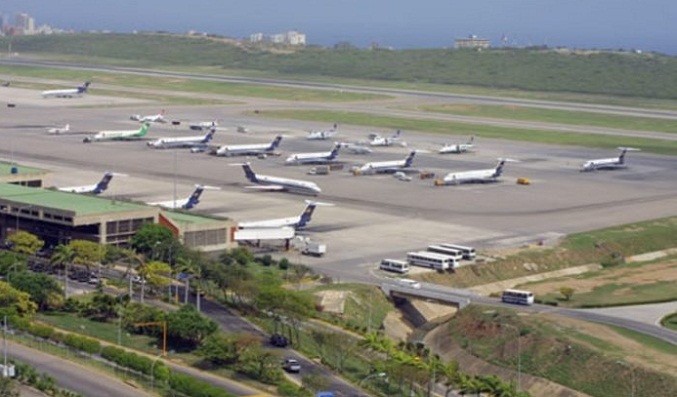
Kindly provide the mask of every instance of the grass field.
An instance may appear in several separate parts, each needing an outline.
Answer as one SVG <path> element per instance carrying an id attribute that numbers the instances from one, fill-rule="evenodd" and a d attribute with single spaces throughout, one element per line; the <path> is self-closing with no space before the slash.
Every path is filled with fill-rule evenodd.
<path id="1" fill-rule="evenodd" d="M 621 146 L 636 147 L 648 152 L 670 155 L 677 155 L 677 141 L 673 141 L 595 134 L 563 133 L 546 130 L 510 128 L 465 123 L 386 116 L 354 112 L 341 112 L 317 110 L 280 110 L 259 112 L 258 116 L 277 118 L 301 120 L 366 126 L 378 128 L 409 130 L 442 134 L 467 136 L 472 135 L 480 137 L 532 142 L 538 143 L 603 148 L 614 148 Z"/>
<path id="2" fill-rule="evenodd" d="M 635 381 L 636 396 L 668 396 L 677 394 L 677 378 L 674 373 L 677 363 L 672 360 L 677 348 L 652 338 L 645 338 L 609 327 L 567 319 L 545 317 L 540 315 L 520 316 L 509 310 L 471 306 L 460 312 L 448 323 L 448 331 L 456 343 L 488 362 L 517 370 L 517 342 L 520 346 L 522 372 L 546 378 L 590 395 L 602 397 L 627 395 Z M 517 341 L 515 328 L 519 329 L 520 337 Z M 631 379 L 630 371 L 634 371 L 635 379 Z M 626 358 L 632 362 L 624 365 Z"/>
<path id="3" fill-rule="evenodd" d="M 16 67 L 4 65 L 0 65 L 0 74 L 33 78 L 65 80 L 64 84 L 69 84 L 68 81 L 79 84 L 84 81 L 89 80 L 93 81 L 90 91 L 97 92 L 97 83 L 111 85 L 173 91 L 262 98 L 310 102 L 342 102 L 379 100 L 388 99 L 388 96 L 383 95 L 348 92 L 341 90 L 319 90 L 241 83 L 232 83 L 206 80 L 157 77 L 124 73 L 111 73 L 75 70 L 54 68 L 28 67 Z M 41 87 L 41 89 L 48 89 L 63 88 L 63 86 L 47 85 Z"/>
<path id="4" fill-rule="evenodd" d="M 423 106 L 416 109 L 431 112 L 476 117 L 530 121 L 575 125 L 581 125 L 632 130 L 669 132 L 677 134 L 677 122 L 658 118 L 626 116 L 615 114 L 596 113 L 516 106 L 499 106 L 462 104 L 462 105 Z"/>
<path id="5" fill-rule="evenodd" d="M 661 323 L 664 327 L 677 331 L 677 313 L 674 313 L 667 316 L 661 320 Z"/>

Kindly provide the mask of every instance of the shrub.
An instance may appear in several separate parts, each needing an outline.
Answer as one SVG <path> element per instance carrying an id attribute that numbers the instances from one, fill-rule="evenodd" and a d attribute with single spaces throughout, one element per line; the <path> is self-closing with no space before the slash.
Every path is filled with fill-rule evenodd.
<path id="1" fill-rule="evenodd" d="M 55 330 L 53 327 L 41 324 L 30 324 L 28 332 L 38 337 L 45 339 L 51 339 L 55 332 Z"/>
<path id="2" fill-rule="evenodd" d="M 234 395 L 222 389 L 213 386 L 204 382 L 183 374 L 176 373 L 172 373 L 169 379 L 169 385 L 173 390 L 191 397 L 235 397 Z"/>

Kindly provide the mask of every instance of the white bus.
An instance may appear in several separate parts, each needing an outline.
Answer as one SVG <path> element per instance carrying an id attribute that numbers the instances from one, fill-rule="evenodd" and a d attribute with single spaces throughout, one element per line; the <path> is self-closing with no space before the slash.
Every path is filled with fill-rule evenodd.
<path id="1" fill-rule="evenodd" d="M 463 258 L 467 260 L 473 260 L 476 256 L 476 252 L 474 248 L 465 246 L 458 245 L 454 244 L 440 243 L 439 246 L 447 248 L 455 249 L 461 251 L 463 255 Z"/>
<path id="2" fill-rule="evenodd" d="M 390 259 L 383 259 L 380 264 L 379 267 L 381 270 L 390 271 L 398 273 L 405 274 L 409 272 L 409 265 L 407 262 L 398 260 Z"/>
<path id="3" fill-rule="evenodd" d="M 532 292 L 528 291 L 509 289 L 502 292 L 502 302 L 507 303 L 527 305 L 532 305 L 534 302 L 534 295 Z"/>
<path id="4" fill-rule="evenodd" d="M 460 261 L 463 259 L 463 255 L 462 251 L 453 248 L 445 247 L 441 245 L 429 245 L 426 249 L 430 252 L 439 253 L 448 256 L 453 257 L 456 261 Z"/>
<path id="5" fill-rule="evenodd" d="M 420 251 L 416 252 L 409 252 L 407 255 L 407 260 L 409 264 L 419 266 L 432 268 L 438 270 L 446 270 L 450 268 L 455 268 L 457 264 L 453 257 L 450 257 L 446 255 L 424 251 Z"/>

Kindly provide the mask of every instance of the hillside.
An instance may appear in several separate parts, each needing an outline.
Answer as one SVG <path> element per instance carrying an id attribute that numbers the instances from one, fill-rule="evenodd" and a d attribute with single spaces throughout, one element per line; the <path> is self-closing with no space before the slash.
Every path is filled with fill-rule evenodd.
<path id="1" fill-rule="evenodd" d="M 639 54 L 624 52 L 581 52 L 541 49 L 495 49 L 479 51 L 472 50 L 424 49 L 397 50 L 342 48 L 333 49 L 309 47 L 293 51 L 239 44 L 228 40 L 155 34 L 76 34 L 78 35 L 20 36 L 12 37 L 12 49 L 18 53 L 53 54 L 117 60 L 141 66 L 215 66 L 230 69 L 251 70 L 293 75 L 336 77 L 391 81 L 413 82 L 552 92 L 564 92 L 667 99 L 677 99 L 677 58 L 656 54 Z M 0 38 L 0 48 L 7 48 L 9 38 Z"/>

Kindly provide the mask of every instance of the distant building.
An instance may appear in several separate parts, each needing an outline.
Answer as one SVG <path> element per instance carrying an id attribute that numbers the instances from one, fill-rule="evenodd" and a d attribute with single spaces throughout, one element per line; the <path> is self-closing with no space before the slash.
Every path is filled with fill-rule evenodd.
<path id="1" fill-rule="evenodd" d="M 469 37 L 456 39 L 454 47 L 457 49 L 466 48 L 490 48 L 490 42 L 488 39 L 480 38 L 475 35 L 470 35 Z"/>
<path id="2" fill-rule="evenodd" d="M 267 35 L 263 33 L 254 33 L 249 36 L 249 41 L 253 43 L 259 43 L 268 42 L 276 44 L 295 46 L 306 46 L 306 35 L 297 31 L 287 31 L 289 32 Z"/>
<path id="3" fill-rule="evenodd" d="M 15 20 L 16 22 L 16 27 L 17 31 L 21 34 L 29 35 L 34 34 L 35 30 L 35 19 L 26 13 L 18 13 Z"/>

